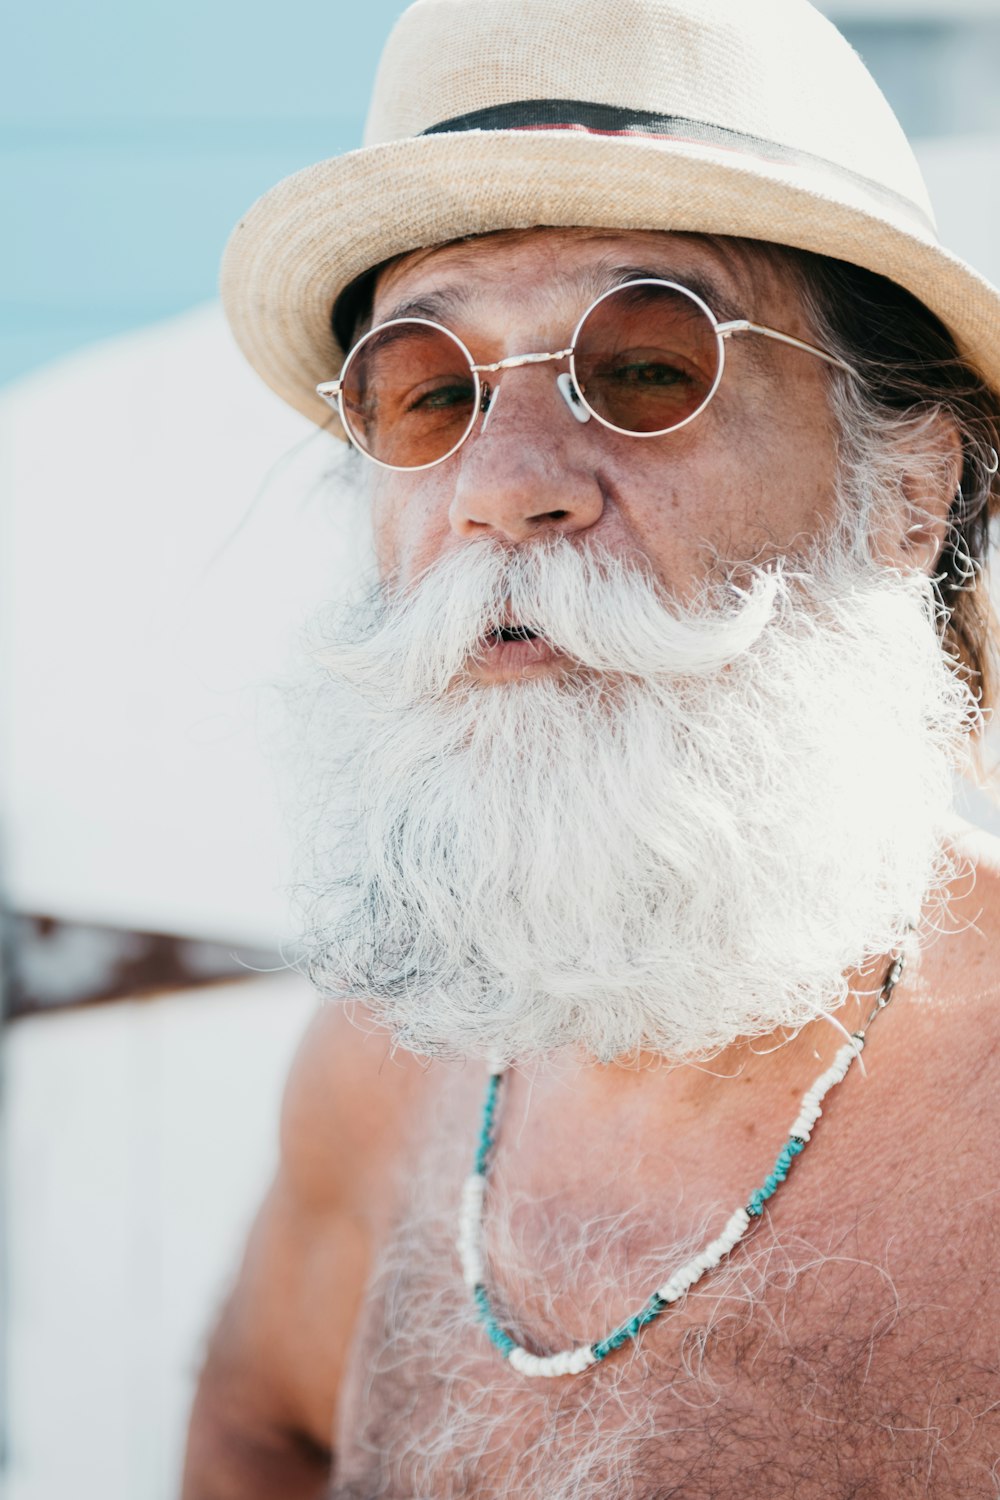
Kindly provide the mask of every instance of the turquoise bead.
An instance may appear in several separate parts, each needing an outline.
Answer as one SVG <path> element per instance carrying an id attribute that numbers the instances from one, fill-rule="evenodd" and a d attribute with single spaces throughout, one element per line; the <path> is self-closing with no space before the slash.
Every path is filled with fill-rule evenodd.
<path id="1" fill-rule="evenodd" d="M 806 1143 L 798 1137 L 791 1137 L 778 1155 L 773 1171 L 766 1177 L 762 1186 L 751 1193 L 745 1209 L 752 1218 L 761 1216 L 764 1204 L 776 1191 L 778 1186 L 786 1180 L 794 1158 L 803 1151 Z"/>
<path id="2" fill-rule="evenodd" d="M 492 1074 L 489 1080 L 483 1110 L 483 1116 L 475 1159 L 475 1171 L 481 1174 L 485 1173 L 488 1156 L 493 1144 L 493 1125 L 501 1077 L 499 1074 Z"/>
<path id="3" fill-rule="evenodd" d="M 655 1292 L 644 1307 L 628 1321 L 621 1325 L 603 1340 L 591 1346 L 591 1351 L 597 1361 L 601 1360 L 631 1340 L 635 1340 L 642 1329 L 660 1315 L 668 1304 Z"/>
<path id="4" fill-rule="evenodd" d="M 516 1347 L 516 1343 L 497 1323 L 492 1313 L 487 1292 L 484 1285 L 480 1284 L 475 1287 L 473 1295 L 481 1321 L 489 1338 L 496 1348 L 506 1356 Z"/>
<path id="5" fill-rule="evenodd" d="M 488 1336 L 496 1348 L 505 1356 L 509 1355 L 517 1346 L 514 1340 L 501 1329 L 491 1317 L 485 1325 Z"/>

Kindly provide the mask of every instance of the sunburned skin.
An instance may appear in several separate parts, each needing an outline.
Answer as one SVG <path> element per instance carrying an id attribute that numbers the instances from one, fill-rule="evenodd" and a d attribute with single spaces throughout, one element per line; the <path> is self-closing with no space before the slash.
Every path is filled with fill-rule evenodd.
<path id="1" fill-rule="evenodd" d="M 1000 1307 L 995 1168 L 1000 1133 L 994 1072 L 1000 1047 L 1000 861 L 997 841 L 953 830 L 949 886 L 925 908 L 920 950 L 845 1081 L 829 1095 L 814 1135 L 760 1222 L 729 1260 L 627 1347 L 582 1375 L 530 1382 L 505 1363 L 476 1322 L 456 1250 L 462 1183 L 473 1162 L 487 1071 L 474 1046 L 453 1047 L 467 1062 L 426 1061 L 397 1047 L 357 1001 L 323 1008 L 304 1040 L 286 1090 L 280 1170 L 251 1236 L 240 1276 L 212 1341 L 192 1419 L 184 1500 L 589 1500 L 593 1496 L 638 1500 L 882 1500 L 1000 1496 Z M 750 1044 L 734 1022 L 707 1064 L 670 1066 L 650 1049 L 628 1060 L 560 1032 L 561 1051 L 513 1047 L 485 1208 L 486 1277 L 498 1318 L 530 1351 L 549 1353 L 606 1336 L 722 1225 L 771 1169 L 804 1095 L 845 1038 L 866 1017 L 892 954 L 846 982 L 867 993 L 789 1037 L 760 1022 Z M 750 561 L 801 551 L 838 515 L 837 438 L 822 361 L 748 340 L 732 351 L 723 385 L 704 416 L 660 446 L 575 423 L 545 366 L 507 370 L 497 412 L 452 461 L 427 471 L 373 475 L 373 519 L 381 576 L 406 590 L 431 566 L 486 541 L 516 550 L 552 538 L 643 560 L 679 600 L 696 592 L 715 555 Z M 715 306 L 807 338 L 811 331 L 792 288 L 727 247 L 683 237 L 548 230 L 422 252 L 394 264 L 376 290 L 375 319 L 389 317 L 398 302 L 459 288 L 462 334 L 481 360 L 559 346 L 581 311 L 623 264 L 716 284 Z M 775 955 L 811 954 L 839 908 L 872 907 L 845 820 L 876 754 L 870 722 L 839 717 L 812 745 L 851 744 L 804 808 L 782 859 L 777 815 L 752 844 L 747 865 L 716 858 L 708 887 L 702 843 L 691 854 L 695 892 L 725 918 L 760 894 L 765 908 L 738 924 L 749 948 L 790 913 Z M 908 503 L 929 521 L 897 554 L 900 567 L 933 569 L 958 480 L 952 427 L 927 427 L 941 462 L 909 473 Z M 548 842 L 577 852 L 555 888 L 571 915 L 605 867 L 616 829 L 584 848 L 599 820 L 593 781 L 561 791 L 558 810 L 582 837 Z M 500 890 L 515 914 L 536 862 L 503 864 L 514 822 L 526 820 L 526 787 L 518 783 L 506 824 L 462 803 L 464 822 L 487 833 L 466 885 Z M 905 735 L 882 781 L 878 807 L 903 840 L 922 816 L 936 836 L 949 787 L 891 802 L 918 757 Z M 719 980 L 669 995 L 711 1021 L 734 994 Z M 587 909 L 610 954 L 629 902 Z M 696 933 L 690 951 L 726 958 L 717 923 Z M 378 852 L 399 864 L 413 840 L 405 821 Z M 792 723 L 806 722 L 804 677 L 782 705 Z M 399 720 L 384 734 L 390 765 L 371 801 L 388 796 Z M 515 747 L 542 761 L 552 745 L 539 733 Z M 414 762 L 418 778 L 434 775 L 437 740 Z M 792 901 L 825 861 L 804 915 Z M 438 996 L 475 1013 L 476 989 Z M 447 914 L 458 896 L 445 878 L 435 903 Z M 830 695 L 831 672 L 811 674 L 814 696 Z M 521 982 L 517 994 L 529 1013 L 540 992 Z M 838 958 L 829 976 L 833 1004 L 846 965 Z M 703 810 L 711 782 L 703 777 L 689 799 Z M 401 886 L 400 905 L 412 902 L 418 870 Z M 622 783 L 646 791 L 644 766 Z M 327 804 L 316 798 L 311 822 L 322 827 Z M 510 686 L 500 660 L 490 685 Z"/>
<path id="2" fill-rule="evenodd" d="M 477 1130 L 483 1070 L 434 1065 L 415 1087 L 434 1091 L 433 1120 L 404 1154 L 392 1211 L 352 1346 L 335 1431 L 337 1500 L 428 1497 L 718 1497 L 835 1500 L 845 1496 L 992 1496 L 1000 1448 L 1000 1312 L 992 1270 L 997 1250 L 996 1187 L 983 1177 L 983 1140 L 996 1130 L 990 1078 L 997 1059 L 996 974 L 986 992 L 962 999 L 953 981 L 972 978 L 998 934 L 995 868 L 954 906 L 958 921 L 979 917 L 979 929 L 945 935 L 924 954 L 872 1030 L 864 1061 L 830 1097 L 813 1140 L 747 1244 L 626 1350 L 581 1376 L 534 1383 L 513 1372 L 487 1342 L 462 1284 L 455 1245 L 459 1195 Z M 662 1110 L 621 1127 L 580 1116 L 557 1072 L 541 1069 L 513 1078 L 486 1209 L 491 1292 L 506 1327 L 529 1347 L 546 1351 L 597 1338 L 639 1306 L 664 1274 L 702 1245 L 769 1166 L 797 1091 L 784 1067 L 729 1082 L 737 1095 L 729 1119 L 705 1132 L 704 1150 L 690 1149 L 680 1102 L 689 1080 L 675 1072 L 676 1129 Z M 829 1027 L 799 1046 L 796 1063 L 804 1086 L 838 1045 Z M 651 1075 L 627 1079 L 618 1103 L 650 1091 Z"/>
<path id="3" fill-rule="evenodd" d="M 406 1220 L 388 1250 L 364 1320 L 345 1403 L 335 1496 L 534 1496 L 586 1500 L 593 1496 L 729 1496 L 738 1475 L 741 1493 L 758 1496 L 979 1494 L 988 1481 L 990 1445 L 995 1441 L 995 1370 L 975 1371 L 957 1361 L 931 1276 L 915 1277 L 894 1243 L 881 1203 L 845 1207 L 845 1224 L 821 1237 L 811 1220 L 781 1236 L 767 1224 L 726 1271 L 689 1296 L 687 1307 L 646 1334 L 638 1348 L 581 1377 L 541 1386 L 518 1377 L 487 1347 L 456 1277 L 440 1275 L 452 1260 L 454 1205 Z M 540 1335 L 550 1347 L 564 1347 L 585 1327 L 608 1327 L 616 1305 L 638 1306 L 663 1269 L 704 1242 L 700 1235 L 666 1253 L 647 1249 L 660 1236 L 642 1214 L 601 1216 L 591 1224 L 557 1201 L 546 1206 L 556 1223 L 538 1228 L 529 1209 L 492 1224 L 502 1244 L 505 1288 L 516 1277 L 517 1298 L 528 1313 L 507 1321 L 523 1338 Z M 590 1285 L 597 1276 L 616 1294 L 570 1302 L 562 1288 L 582 1278 Z M 988 1288 L 980 1281 L 964 1288 L 965 1320 Z M 873 1216 L 884 1248 L 876 1259 L 874 1249 Z M 909 1191 L 934 1190 L 933 1177 Z"/>

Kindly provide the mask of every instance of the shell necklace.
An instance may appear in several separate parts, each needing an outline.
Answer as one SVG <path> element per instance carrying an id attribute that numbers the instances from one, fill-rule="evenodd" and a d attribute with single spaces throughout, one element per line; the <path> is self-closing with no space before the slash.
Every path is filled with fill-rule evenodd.
<path id="1" fill-rule="evenodd" d="M 512 1367 L 524 1376 L 553 1377 L 582 1373 L 628 1343 L 636 1342 L 643 1330 L 683 1297 L 684 1293 L 732 1252 L 755 1220 L 761 1217 L 764 1205 L 786 1179 L 796 1157 L 802 1153 L 822 1112 L 822 1103 L 828 1091 L 841 1082 L 865 1044 L 866 1033 L 875 1017 L 887 1006 L 903 972 L 904 960 L 901 954 L 894 959 L 867 1022 L 838 1051 L 831 1065 L 821 1073 L 802 1097 L 799 1112 L 768 1176 L 731 1215 L 721 1233 L 688 1261 L 670 1273 L 639 1310 L 599 1341 L 545 1356 L 535 1355 L 516 1342 L 496 1321 L 486 1286 L 482 1248 L 482 1224 L 491 1154 L 496 1140 L 494 1121 L 505 1068 L 497 1065 L 491 1070 L 484 1103 L 480 1135 L 473 1168 L 463 1187 L 458 1246 L 465 1281 L 472 1295 L 479 1319 L 492 1343 Z"/>

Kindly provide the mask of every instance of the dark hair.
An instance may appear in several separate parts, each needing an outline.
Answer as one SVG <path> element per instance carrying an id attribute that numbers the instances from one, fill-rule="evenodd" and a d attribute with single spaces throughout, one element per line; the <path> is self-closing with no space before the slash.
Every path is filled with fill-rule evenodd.
<path id="1" fill-rule="evenodd" d="M 331 328 L 339 346 L 345 354 L 360 335 L 365 331 L 371 318 L 375 289 L 380 274 L 399 257 L 394 257 L 367 270 L 345 287 L 334 303 L 331 315 Z"/>
<path id="2" fill-rule="evenodd" d="M 995 655 L 1000 639 L 984 576 L 992 520 L 1000 509 L 1000 477 L 995 473 L 1000 442 L 1000 400 L 976 369 L 958 353 L 954 339 L 940 320 L 909 292 L 888 279 L 854 265 L 805 252 L 783 251 L 796 267 L 818 341 L 853 367 L 862 378 L 838 377 L 840 420 L 860 429 L 869 447 L 886 445 L 887 435 L 910 419 L 913 424 L 933 413 L 944 413 L 954 422 L 963 448 L 960 485 L 952 505 L 946 538 L 935 569 L 935 584 L 946 619 L 945 646 L 965 667 L 970 685 L 984 707 L 991 705 L 995 690 Z"/>

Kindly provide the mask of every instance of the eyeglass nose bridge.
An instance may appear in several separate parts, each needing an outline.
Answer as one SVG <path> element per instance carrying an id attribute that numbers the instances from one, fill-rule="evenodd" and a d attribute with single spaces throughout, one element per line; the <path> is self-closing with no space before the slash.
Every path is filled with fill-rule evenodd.
<path id="1" fill-rule="evenodd" d="M 483 417 L 481 431 L 485 431 L 489 419 L 496 405 L 500 389 L 479 378 L 485 374 L 494 373 L 529 365 L 547 363 L 571 358 L 574 349 L 570 348 L 551 352 L 535 352 L 507 357 L 495 362 L 470 365 L 480 384 L 479 411 Z M 557 377 L 557 386 L 572 414 L 580 421 L 589 421 L 590 414 L 584 406 L 574 384 L 572 374 L 565 373 Z"/>
<path id="2" fill-rule="evenodd" d="M 472 364 L 471 369 L 478 374 L 491 373 L 532 364 L 537 364 L 554 361 L 570 357 L 574 351 L 572 347 L 559 351 L 530 353 L 508 357 L 496 362 L 484 364 Z"/>

